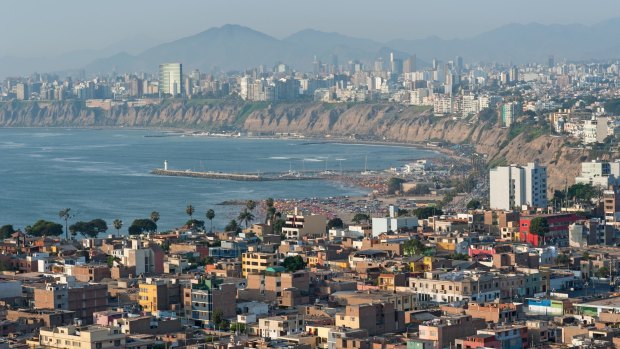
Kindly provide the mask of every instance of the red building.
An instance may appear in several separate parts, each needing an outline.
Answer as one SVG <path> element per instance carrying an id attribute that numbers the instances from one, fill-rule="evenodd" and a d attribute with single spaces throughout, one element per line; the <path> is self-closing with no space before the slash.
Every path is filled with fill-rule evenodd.
<path id="1" fill-rule="evenodd" d="M 560 246 L 568 246 L 568 233 L 569 225 L 579 220 L 579 217 L 574 214 L 541 214 L 537 215 L 529 215 L 521 216 L 520 221 L 520 239 L 522 242 L 526 242 L 538 247 L 551 245 Z M 530 233 L 530 229 L 531 221 L 536 217 L 546 218 L 549 225 L 549 232 L 542 237 L 536 234 Z"/>

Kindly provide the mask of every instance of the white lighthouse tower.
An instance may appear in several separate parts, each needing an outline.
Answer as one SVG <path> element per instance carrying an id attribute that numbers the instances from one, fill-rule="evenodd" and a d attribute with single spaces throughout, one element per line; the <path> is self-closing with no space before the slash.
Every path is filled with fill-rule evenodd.
<path id="1" fill-rule="evenodd" d="M 168 161 L 166 160 L 164 160 L 164 170 L 167 171 L 168 169 Z"/>

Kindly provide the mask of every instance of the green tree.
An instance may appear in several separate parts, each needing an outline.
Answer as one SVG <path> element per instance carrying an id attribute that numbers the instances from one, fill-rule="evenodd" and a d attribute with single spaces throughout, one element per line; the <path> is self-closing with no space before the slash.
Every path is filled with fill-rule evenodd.
<path id="1" fill-rule="evenodd" d="M 10 236 L 15 233 L 15 231 L 12 225 L 2 225 L 4 226 L 0 227 L 0 238 L 4 239 L 12 237 Z"/>
<path id="2" fill-rule="evenodd" d="M 274 234 L 280 234 L 282 233 L 282 229 L 285 223 L 285 220 L 280 218 L 281 219 L 278 219 L 274 222 L 273 227 Z"/>
<path id="3" fill-rule="evenodd" d="M 403 245 L 403 250 L 404 254 L 410 256 L 423 254 L 426 250 L 426 246 L 419 240 L 414 238 L 405 242 Z"/>
<path id="4" fill-rule="evenodd" d="M 583 253 L 582 256 L 582 260 L 586 260 L 584 261 L 590 260 L 590 256 L 588 252 L 587 251 Z"/>
<path id="5" fill-rule="evenodd" d="M 155 223 L 157 223 L 159 221 L 160 217 L 160 215 L 158 211 L 152 211 L 150 217 L 151 220 Z"/>
<path id="6" fill-rule="evenodd" d="M 204 230 L 204 226 L 205 222 L 203 220 L 191 219 L 186 222 L 186 226 L 190 227 L 191 229 Z"/>
<path id="7" fill-rule="evenodd" d="M 254 200 L 247 200 L 246 203 L 246 207 L 249 211 L 253 211 L 256 208 L 257 204 Z"/>
<path id="8" fill-rule="evenodd" d="M 118 219 L 115 219 L 112 224 L 113 224 L 115 230 L 116 228 L 117 232 L 117 235 L 121 236 L 120 235 L 120 229 L 122 228 L 123 224 L 122 220 Z"/>
<path id="9" fill-rule="evenodd" d="M 476 199 L 471 199 L 467 204 L 466 208 L 469 210 L 475 210 L 480 209 L 482 205 L 481 204 L 480 200 Z"/>
<path id="10" fill-rule="evenodd" d="M 158 226 L 150 219 L 135 219 L 132 223 L 128 230 L 129 235 L 139 235 L 145 233 L 149 233 L 156 232 Z"/>
<path id="11" fill-rule="evenodd" d="M 608 267 L 604 266 L 603 266 L 596 271 L 596 276 L 600 278 L 609 278 L 610 276 L 610 271 Z"/>
<path id="12" fill-rule="evenodd" d="M 65 226 L 65 238 L 68 239 L 68 223 L 69 219 L 73 218 L 74 216 L 75 215 L 71 214 L 71 210 L 70 208 L 66 208 L 64 209 L 59 211 L 58 215 L 65 223 L 64 228 Z"/>
<path id="13" fill-rule="evenodd" d="M 190 218 L 190 220 L 193 219 L 193 215 L 195 211 L 195 210 L 193 206 L 194 205 L 188 204 L 185 211 L 186 213 Z"/>
<path id="14" fill-rule="evenodd" d="M 427 219 L 430 217 L 435 216 L 439 216 L 444 214 L 444 212 L 440 209 L 433 206 L 426 206 L 424 207 L 419 207 L 413 210 L 414 215 L 419 219 Z"/>
<path id="15" fill-rule="evenodd" d="M 34 236 L 58 236 L 63 234 L 63 225 L 59 224 L 49 221 L 43 220 L 38 220 L 35 224 L 30 227 L 30 234 Z"/>
<path id="16" fill-rule="evenodd" d="M 541 237 L 545 236 L 549 231 L 549 224 L 547 219 L 543 217 L 537 217 L 533 219 L 532 219 L 530 223 L 530 233 L 537 235 Z"/>
<path id="17" fill-rule="evenodd" d="M 251 211 L 247 208 L 242 211 L 239 214 L 237 218 L 237 219 L 241 224 L 243 222 L 245 225 L 247 229 L 248 227 L 250 222 L 252 222 L 255 218 L 255 217 Z"/>
<path id="18" fill-rule="evenodd" d="M 229 322 L 224 318 L 223 313 L 220 309 L 216 309 L 213 313 L 212 319 L 212 323 L 214 324 L 216 329 L 221 330 L 227 330 L 229 326 Z"/>
<path id="19" fill-rule="evenodd" d="M 570 262 L 570 257 L 565 253 L 560 253 L 556 259 L 556 264 L 560 266 L 567 266 Z"/>
<path id="20" fill-rule="evenodd" d="M 306 267 L 306 263 L 301 256 L 297 255 L 295 256 L 289 256 L 284 259 L 281 265 L 283 267 L 289 272 L 293 272 L 304 269 Z"/>
<path id="21" fill-rule="evenodd" d="M 228 232 L 232 232 L 237 233 L 237 234 L 241 232 L 241 228 L 238 224 L 236 220 L 230 220 L 228 224 L 225 227 L 225 231 Z"/>
<path id="22" fill-rule="evenodd" d="M 327 224 L 327 230 L 336 228 L 340 229 L 344 228 L 344 224 L 341 218 L 336 217 L 331 219 L 330 219 Z"/>
<path id="23" fill-rule="evenodd" d="M 390 194 L 394 194 L 397 192 L 401 191 L 402 185 L 405 181 L 405 180 L 400 178 L 394 177 L 393 177 L 388 180 L 387 185 L 387 193 Z"/>
<path id="24" fill-rule="evenodd" d="M 231 332 L 240 333 L 244 333 L 246 328 L 244 323 L 231 323 L 230 326 L 230 330 Z"/>
<path id="25" fill-rule="evenodd" d="M 267 198 L 265 201 L 265 205 L 268 207 L 274 207 L 275 201 L 273 198 Z"/>
<path id="26" fill-rule="evenodd" d="M 110 255 L 108 255 L 106 261 L 109 268 L 112 268 L 114 265 L 115 257 Z"/>
<path id="27" fill-rule="evenodd" d="M 79 233 L 86 237 L 95 238 L 100 233 L 105 233 L 108 229 L 107 223 L 101 219 L 94 219 L 88 222 L 79 221 L 73 224 L 69 227 L 70 233 L 74 236 Z"/>
<path id="28" fill-rule="evenodd" d="M 353 223 L 359 224 L 363 221 L 369 223 L 371 219 L 369 215 L 367 214 L 361 213 L 357 213 L 353 216 L 352 221 Z"/>
<path id="29" fill-rule="evenodd" d="M 214 231 L 213 230 L 213 220 L 215 217 L 215 211 L 212 209 L 208 209 L 206 212 L 206 217 L 210 222 L 210 232 Z"/>

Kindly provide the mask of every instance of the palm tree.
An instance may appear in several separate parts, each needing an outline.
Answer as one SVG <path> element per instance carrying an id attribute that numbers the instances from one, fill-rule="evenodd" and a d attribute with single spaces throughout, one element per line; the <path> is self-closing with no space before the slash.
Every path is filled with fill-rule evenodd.
<path id="1" fill-rule="evenodd" d="M 118 219 L 115 219 L 112 224 L 117 231 L 117 235 L 121 236 L 120 235 L 120 229 L 122 228 L 123 224 L 122 220 Z"/>
<path id="2" fill-rule="evenodd" d="M 246 206 L 249 211 L 253 211 L 256 208 L 257 204 L 254 200 L 248 200 L 247 199 Z"/>
<path id="3" fill-rule="evenodd" d="M 185 211 L 188 216 L 189 214 L 190 220 L 193 220 L 193 214 L 195 211 L 194 207 L 191 204 L 187 205 L 187 206 Z"/>
<path id="4" fill-rule="evenodd" d="M 59 217 L 65 221 L 65 236 L 68 241 L 68 220 L 74 217 L 75 216 L 70 213 L 71 209 L 70 208 L 66 208 L 58 212 Z"/>
<path id="5" fill-rule="evenodd" d="M 154 212 L 151 212 L 150 218 L 154 223 L 158 223 L 156 222 L 160 219 L 160 215 L 159 212 L 156 211 L 152 211 Z"/>
<path id="6" fill-rule="evenodd" d="M 213 209 L 208 209 L 206 212 L 206 217 L 210 222 L 210 232 L 212 232 L 213 224 L 213 222 L 212 222 L 215 216 L 215 213 Z"/>
<path id="7" fill-rule="evenodd" d="M 275 202 L 273 198 L 267 198 L 265 201 L 265 205 L 268 207 L 273 207 Z"/>
<path id="8" fill-rule="evenodd" d="M 239 223 L 244 222 L 244 223 L 247 229 L 248 227 L 250 222 L 254 220 L 255 216 L 253 215 L 251 211 L 250 212 L 247 208 L 240 212 L 240 213 L 237 218 L 237 221 L 238 219 Z"/>

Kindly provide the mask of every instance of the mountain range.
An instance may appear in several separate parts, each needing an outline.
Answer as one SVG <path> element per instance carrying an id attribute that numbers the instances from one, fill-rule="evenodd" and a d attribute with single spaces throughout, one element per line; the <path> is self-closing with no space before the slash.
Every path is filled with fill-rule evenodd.
<path id="1" fill-rule="evenodd" d="M 197 34 L 162 44 L 155 44 L 155 40 L 124 40 L 123 44 L 99 50 L 86 50 L 43 59 L 32 58 L 0 57 L 0 76 L 12 76 L 26 74 L 36 71 L 61 71 L 83 69 L 88 73 L 131 72 L 155 72 L 159 64 L 165 62 L 182 62 L 187 69 L 197 68 L 202 71 L 225 70 L 243 70 L 261 65 L 272 66 L 277 62 L 284 62 L 299 70 L 310 70 L 315 56 L 325 62 L 331 62 L 331 55 L 337 55 L 340 64 L 355 59 L 369 63 L 380 57 L 387 59 L 391 51 L 401 58 L 414 54 L 426 61 L 436 57 L 441 60 L 449 60 L 458 55 L 463 57 L 466 62 L 491 62 L 510 63 L 545 62 L 550 55 L 566 60 L 611 59 L 620 57 L 620 18 L 616 18 L 592 25 L 572 24 L 558 24 L 546 25 L 535 23 L 506 25 L 469 38 L 446 40 L 436 37 L 411 40 L 402 39 L 383 42 L 309 29 L 298 32 L 282 40 L 243 26 L 231 24 L 213 28 Z"/>

